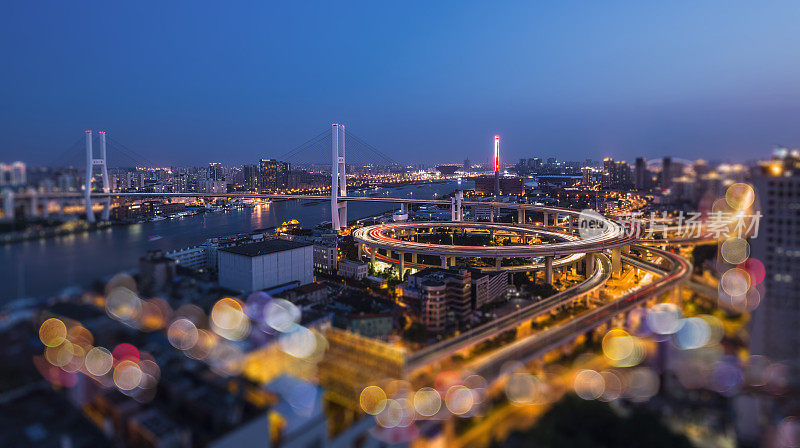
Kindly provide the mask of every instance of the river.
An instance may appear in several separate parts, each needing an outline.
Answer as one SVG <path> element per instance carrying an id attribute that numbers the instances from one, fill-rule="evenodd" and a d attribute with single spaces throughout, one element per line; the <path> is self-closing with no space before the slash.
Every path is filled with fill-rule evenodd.
<path id="1" fill-rule="evenodd" d="M 140 257 L 152 249 L 172 250 L 203 243 L 207 238 L 228 235 L 277 226 L 283 222 L 296 218 L 303 227 L 312 227 L 324 221 L 330 221 L 330 201 L 314 203 L 296 200 L 289 200 L 256 207 L 203 213 L 194 216 L 126 226 L 115 226 L 100 230 L 47 239 L 20 242 L 0 247 L 0 303 L 19 297 L 43 297 L 55 294 L 67 287 L 89 285 L 94 280 L 136 268 Z M 447 182 L 380 189 L 373 194 L 389 197 L 427 199 L 449 194 L 458 188 L 457 182 Z M 348 219 L 352 220 L 376 215 L 400 207 L 392 204 L 350 202 L 348 206 Z M 462 188 L 471 188 L 472 182 L 465 181 Z"/>

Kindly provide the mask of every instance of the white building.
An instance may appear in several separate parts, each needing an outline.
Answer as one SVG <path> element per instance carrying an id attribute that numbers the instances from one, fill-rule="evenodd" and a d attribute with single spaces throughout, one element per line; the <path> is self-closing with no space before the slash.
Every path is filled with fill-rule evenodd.
<path id="1" fill-rule="evenodd" d="M 246 292 L 270 288 L 281 285 L 297 282 L 302 285 L 313 282 L 313 244 L 277 239 L 272 239 L 251 244 L 219 249 L 218 256 L 219 284 L 223 287 L 234 290 Z"/>
<path id="2" fill-rule="evenodd" d="M 338 274 L 343 277 L 359 280 L 363 279 L 367 275 L 368 271 L 368 264 L 349 260 L 340 260 L 338 264 Z"/>
<path id="3" fill-rule="evenodd" d="M 165 253 L 165 256 L 174 260 L 179 265 L 189 269 L 198 270 L 204 269 L 210 267 L 207 258 L 207 246 L 203 245 L 198 246 L 194 246 Z"/>

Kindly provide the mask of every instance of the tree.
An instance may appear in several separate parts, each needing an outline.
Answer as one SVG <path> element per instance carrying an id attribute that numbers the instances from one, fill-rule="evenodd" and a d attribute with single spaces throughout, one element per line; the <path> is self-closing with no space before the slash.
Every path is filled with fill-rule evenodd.
<path id="1" fill-rule="evenodd" d="M 556 404 L 530 429 L 513 433 L 504 441 L 494 443 L 496 448 L 518 448 L 534 446 L 543 448 L 558 447 L 614 447 L 618 446 L 636 448 L 692 448 L 691 442 L 683 435 L 675 433 L 660 421 L 656 414 L 640 408 L 634 408 L 628 417 L 624 417 L 616 414 L 607 403 L 583 400 L 574 395 L 568 395 Z"/>

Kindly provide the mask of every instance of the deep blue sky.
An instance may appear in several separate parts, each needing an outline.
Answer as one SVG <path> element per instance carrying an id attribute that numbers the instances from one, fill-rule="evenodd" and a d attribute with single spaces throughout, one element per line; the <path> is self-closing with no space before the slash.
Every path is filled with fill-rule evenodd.
<path id="1" fill-rule="evenodd" d="M 363 2 L 217 2 L 183 1 L 138 2 L 134 1 L 5 1 L 0 8 L 0 160 L 22 159 L 36 165 L 69 147 L 85 129 L 105 129 L 119 141 L 154 161 L 166 164 L 239 163 L 281 154 L 337 121 L 399 161 L 485 161 L 490 155 L 492 134 L 503 135 L 502 156 L 506 161 L 533 156 L 571 159 L 673 155 L 693 159 L 745 159 L 766 155 L 774 144 L 800 145 L 800 4 L 795 1 L 748 2 L 730 1 L 637 1 L 497 2 L 479 1 Z"/>

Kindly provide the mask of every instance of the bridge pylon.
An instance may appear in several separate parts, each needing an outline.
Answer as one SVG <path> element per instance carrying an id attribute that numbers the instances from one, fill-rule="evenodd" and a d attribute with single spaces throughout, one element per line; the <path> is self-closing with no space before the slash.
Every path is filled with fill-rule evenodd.
<path id="1" fill-rule="evenodd" d="M 110 192 L 107 168 L 106 145 L 106 136 L 104 131 L 99 131 L 100 141 L 100 158 L 95 159 L 93 152 L 93 135 L 91 130 L 86 130 L 85 135 L 86 159 L 86 172 L 84 190 L 84 198 L 87 221 L 91 223 L 95 222 L 96 218 L 92 208 L 92 202 L 91 198 L 93 171 L 95 167 L 100 167 L 103 185 L 102 189 L 105 194 Z M 106 197 L 104 201 L 104 208 L 100 218 L 108 221 L 110 213 L 110 198 Z"/>
<path id="2" fill-rule="evenodd" d="M 347 226 L 347 205 L 346 201 L 339 201 L 339 196 L 347 196 L 346 181 L 345 154 L 345 125 L 334 123 L 332 126 L 332 176 L 331 199 L 331 223 L 333 231 L 338 231 Z"/>

